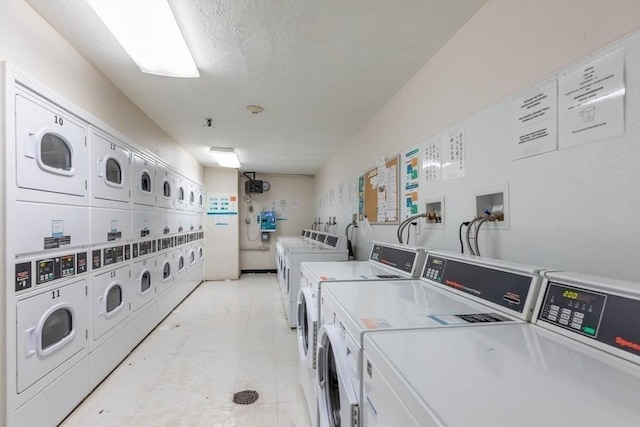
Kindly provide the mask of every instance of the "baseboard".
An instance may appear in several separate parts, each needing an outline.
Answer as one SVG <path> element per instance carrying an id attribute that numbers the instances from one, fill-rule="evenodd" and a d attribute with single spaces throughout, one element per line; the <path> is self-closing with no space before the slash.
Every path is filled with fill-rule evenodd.
<path id="1" fill-rule="evenodd" d="M 241 270 L 241 274 L 260 274 L 273 273 L 277 273 L 277 270 L 275 269 L 252 269 L 248 270 Z"/>

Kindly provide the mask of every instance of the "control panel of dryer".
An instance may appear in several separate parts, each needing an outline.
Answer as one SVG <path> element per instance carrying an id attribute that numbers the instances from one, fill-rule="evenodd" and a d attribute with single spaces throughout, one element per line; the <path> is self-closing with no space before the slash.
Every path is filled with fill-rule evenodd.
<path id="1" fill-rule="evenodd" d="M 82 252 L 74 254 L 69 254 L 38 260 L 34 262 L 28 261 L 15 264 L 15 292 L 26 290 L 31 288 L 33 284 L 32 277 L 32 264 L 35 265 L 35 284 L 39 285 L 51 282 L 60 279 L 70 277 L 87 272 L 87 252 Z"/>

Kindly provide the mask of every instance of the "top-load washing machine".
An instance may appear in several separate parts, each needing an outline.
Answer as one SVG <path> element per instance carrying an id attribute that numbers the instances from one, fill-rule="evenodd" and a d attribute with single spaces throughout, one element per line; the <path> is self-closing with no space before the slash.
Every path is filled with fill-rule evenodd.
<path id="1" fill-rule="evenodd" d="M 92 205 L 97 206 L 128 209 L 131 195 L 131 151 L 126 145 L 112 137 L 93 129 L 91 133 L 92 171 Z"/>
<path id="2" fill-rule="evenodd" d="M 317 261 L 346 261 L 348 257 L 348 253 L 343 241 L 342 236 L 331 235 L 327 235 L 326 244 L 293 246 L 287 246 L 285 249 L 285 260 L 284 277 L 285 285 L 282 289 L 282 294 L 285 311 L 288 323 L 291 328 L 296 328 L 297 324 L 297 301 L 300 284 L 300 266 L 302 262 Z"/>
<path id="3" fill-rule="evenodd" d="M 290 246 L 319 245 L 318 238 L 319 233 L 315 232 L 313 234 L 313 239 L 311 238 L 312 234 L 311 231 L 308 232 L 304 231 L 305 236 L 296 237 L 296 236 L 279 237 L 276 243 L 276 256 L 277 278 L 282 290 L 286 287 L 285 276 L 285 262 L 286 248 Z M 322 243 L 326 238 L 326 234 L 322 233 L 321 237 Z"/>
<path id="4" fill-rule="evenodd" d="M 403 332 L 383 332 L 367 335 L 364 341 L 363 364 L 366 368 L 363 381 L 364 407 L 361 411 L 365 426 L 518 426 L 615 426 L 640 426 L 640 295 L 638 283 L 561 273 L 547 273 L 537 304 L 532 324 L 449 330 L 430 330 Z"/>
<path id="5" fill-rule="evenodd" d="M 340 281 L 370 281 L 411 279 L 419 276 L 425 261 L 425 249 L 401 245 L 397 245 L 379 242 L 373 242 L 372 247 L 368 261 L 312 262 L 305 262 L 301 264 L 301 270 L 300 289 L 298 295 L 297 336 L 299 355 L 300 380 L 306 400 L 313 426 L 318 426 L 316 357 L 317 341 L 317 333 L 320 326 L 320 306 L 319 302 L 321 287 L 324 283 Z"/>
<path id="6" fill-rule="evenodd" d="M 325 283 L 322 288 L 321 305 L 323 324 L 318 335 L 318 406 L 320 426 L 359 425 L 363 405 L 361 385 L 367 367 L 362 366 L 362 348 L 365 335 L 391 330 L 485 327 L 526 322 L 531 318 L 542 279 L 540 268 L 494 260 L 443 252 L 429 252 L 421 280 Z"/>
<path id="7" fill-rule="evenodd" d="M 15 157 L 15 174 L 7 173 L 8 180 L 15 176 L 16 191 L 15 199 L 63 204 L 88 205 L 87 189 L 88 181 L 89 150 L 87 146 L 87 127 L 83 122 L 71 114 L 25 88 L 19 88 L 15 95 L 15 120 L 16 144 L 7 144 L 7 157 Z"/>
<path id="8" fill-rule="evenodd" d="M 134 152 L 133 155 L 133 184 L 132 188 L 133 194 L 133 201 L 134 205 L 147 206 L 154 207 L 156 203 L 155 192 L 155 188 L 157 181 L 157 171 L 155 162 L 140 153 Z"/>

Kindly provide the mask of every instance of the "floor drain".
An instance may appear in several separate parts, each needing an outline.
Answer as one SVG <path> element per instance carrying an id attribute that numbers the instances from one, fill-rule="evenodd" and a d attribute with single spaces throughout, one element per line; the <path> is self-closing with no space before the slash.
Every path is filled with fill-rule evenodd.
<path id="1" fill-rule="evenodd" d="M 235 393 L 233 396 L 233 403 L 244 405 L 246 405 L 254 403 L 258 400 L 259 396 L 258 392 L 253 390 L 246 390 Z"/>

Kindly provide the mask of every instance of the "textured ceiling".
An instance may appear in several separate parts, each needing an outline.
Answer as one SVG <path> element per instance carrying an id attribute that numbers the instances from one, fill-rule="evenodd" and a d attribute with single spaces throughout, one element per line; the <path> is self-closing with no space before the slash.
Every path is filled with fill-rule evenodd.
<path id="1" fill-rule="evenodd" d="M 207 152 L 210 146 L 235 147 L 245 170 L 269 173 L 312 174 L 377 113 L 486 1 L 461 0 L 255 0 L 169 1 L 201 74 L 199 79 L 176 79 L 143 74 L 135 65 L 83 0 L 27 0 L 29 4 L 153 120 L 204 165 L 216 165 Z M 252 115 L 244 107 L 256 103 L 265 109 L 262 114 Z M 206 117 L 213 117 L 214 127 L 203 127 Z"/>

